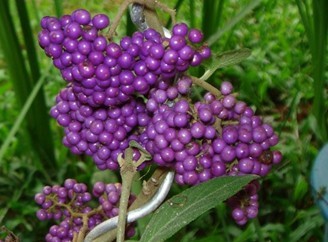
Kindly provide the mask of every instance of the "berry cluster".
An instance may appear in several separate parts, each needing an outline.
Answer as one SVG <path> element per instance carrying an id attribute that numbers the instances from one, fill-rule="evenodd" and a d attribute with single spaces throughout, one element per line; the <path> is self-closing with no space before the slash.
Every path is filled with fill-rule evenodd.
<path id="1" fill-rule="evenodd" d="M 175 181 L 181 185 L 195 185 L 215 177 L 254 174 L 265 176 L 274 164 L 278 164 L 282 158 L 281 152 L 272 149 L 278 142 L 278 137 L 271 126 L 263 122 L 246 103 L 237 100 L 230 82 L 222 82 L 220 89 L 221 95 L 217 96 L 207 92 L 201 101 L 194 102 L 190 97 L 193 81 L 185 72 L 191 67 L 198 66 L 211 55 L 210 49 L 202 43 L 203 35 L 199 30 L 191 29 L 184 23 L 173 25 L 170 38 L 162 36 L 153 29 L 148 29 L 143 32 L 135 32 L 131 37 L 125 36 L 117 43 L 103 36 L 101 30 L 109 26 L 109 19 L 105 14 L 99 14 L 92 17 L 88 11 L 79 8 L 70 15 L 65 15 L 59 19 L 54 17 L 44 17 L 41 22 L 42 29 L 39 35 L 39 44 L 60 71 L 63 78 L 68 84 L 56 97 L 56 103 L 50 113 L 65 130 L 63 142 L 74 154 L 85 154 L 92 157 L 97 167 L 102 170 L 107 169 L 115 170 L 119 168 L 117 157 L 128 147 L 129 141 L 134 140 L 144 147 L 152 156 L 153 162 L 160 166 L 166 166 L 176 171 Z M 243 192 L 234 196 L 228 204 L 233 208 L 233 218 L 240 224 L 244 224 L 248 219 L 256 216 L 258 207 L 256 192 L 259 188 L 252 183 L 244 188 Z M 109 217 L 117 215 L 117 210 L 114 205 L 119 197 L 119 187 L 109 187 L 102 183 L 96 183 L 92 194 L 99 198 L 103 213 Z M 49 210 L 47 206 L 38 212 L 39 219 L 48 218 Z M 99 219 L 91 217 L 89 229 L 98 223 Z M 133 157 L 137 160 L 140 153 L 136 150 Z M 44 200 L 40 205 L 50 201 L 44 198 L 48 195 L 43 193 Z"/>
<path id="2" fill-rule="evenodd" d="M 42 30 L 39 34 L 39 43 L 47 55 L 53 59 L 54 64 L 61 72 L 63 78 L 70 84 L 60 92 L 56 99 L 56 104 L 51 110 L 51 114 L 65 130 L 65 136 L 62 142 L 75 154 L 85 154 L 91 156 L 99 169 L 118 169 L 117 156 L 127 147 L 130 140 L 139 141 L 139 130 L 148 124 L 150 118 L 146 110 L 144 101 L 137 96 L 141 95 L 147 97 L 151 88 L 161 86 L 161 83 L 173 84 L 175 77 L 181 74 L 191 66 L 196 66 L 211 55 L 209 48 L 201 44 L 203 36 L 199 30 L 189 29 L 185 23 L 174 25 L 171 39 L 163 37 L 153 29 L 134 33 L 132 37 L 127 36 L 122 38 L 120 43 L 110 42 L 101 34 L 101 30 L 107 27 L 109 23 L 108 17 L 103 14 L 95 15 L 92 19 L 88 11 L 81 9 L 75 11 L 70 15 L 65 15 L 58 19 L 54 17 L 44 17 L 41 22 Z"/>
<path id="3" fill-rule="evenodd" d="M 35 202 L 42 208 L 37 211 L 37 217 L 40 221 L 53 219 L 59 221 L 59 223 L 51 226 L 48 233 L 45 238 L 46 241 L 72 241 L 74 237 L 81 233 L 85 234 L 98 224 L 109 218 L 117 216 L 119 211 L 118 207 L 121 190 L 121 184 L 105 184 L 101 182 L 94 183 L 92 194 L 87 191 L 87 186 L 82 183 L 78 183 L 73 179 L 66 179 L 63 186 L 56 185 L 52 186 L 45 186 L 42 191 L 42 192 L 35 195 Z M 130 224 L 126 232 L 126 237 L 132 237 L 135 232 L 134 227 Z M 92 208 L 90 204 L 95 198 L 98 200 L 99 206 L 96 208 Z M 131 194 L 129 204 L 131 204 L 135 197 Z"/>
<path id="4" fill-rule="evenodd" d="M 226 175 L 256 174 L 262 176 L 268 173 L 272 165 L 280 162 L 282 154 L 278 151 L 270 151 L 271 147 L 277 144 L 278 138 L 270 125 L 262 122 L 261 118 L 255 115 L 251 108 L 241 101 L 237 101 L 232 91 L 232 85 L 228 82 L 223 82 L 220 89 L 223 96 L 217 97 L 210 93 L 205 94 L 204 99 L 193 104 L 188 96 L 192 82 L 188 76 L 182 76 L 175 86 L 162 85 L 162 89 L 153 89 L 146 104 L 147 110 L 152 118 L 141 137 L 142 143 L 153 157 L 153 161 L 159 165 L 174 168 L 176 172 L 176 182 L 181 185 L 195 185 L 215 177 Z"/>
<path id="5" fill-rule="evenodd" d="M 138 135 L 139 129 L 146 126 L 149 120 L 144 103 L 139 98 L 130 100 L 130 101 L 120 106 L 108 108 L 104 107 L 93 108 L 87 105 L 81 104 L 77 99 L 72 87 L 68 87 L 60 91 L 56 99 L 56 105 L 52 107 L 50 113 L 64 129 L 65 133 L 63 140 L 63 144 L 71 150 L 75 154 L 85 154 L 91 156 L 96 166 L 101 170 L 109 169 L 114 170 L 119 168 L 117 160 L 118 155 L 124 151 L 128 146 L 130 140 L 138 141 Z M 136 150 L 135 155 L 138 154 Z"/>
<path id="6" fill-rule="evenodd" d="M 259 184 L 257 181 L 253 181 L 232 197 L 228 199 L 227 204 L 231 207 L 232 211 L 232 216 L 236 223 L 240 225 L 243 225 L 247 223 L 248 219 L 252 219 L 256 217 L 257 217 L 259 204 L 258 201 L 258 197 L 257 193 L 259 189 Z"/>
<path id="7" fill-rule="evenodd" d="M 267 124 L 258 116 L 254 115 L 253 110 L 242 101 L 238 101 L 233 93 L 233 87 L 230 82 L 222 82 L 220 89 L 221 96 L 217 97 L 210 93 L 206 93 L 203 100 L 193 103 L 189 98 L 192 82 L 189 76 L 182 76 L 173 86 L 163 83 L 150 91 L 150 96 L 146 103 L 146 107 L 152 121 L 146 126 L 144 131 L 140 136 L 140 142 L 152 156 L 154 162 L 160 166 L 169 167 L 176 170 L 175 181 L 181 185 L 195 185 L 213 178 L 226 175 L 233 176 L 247 174 L 255 174 L 264 177 L 271 169 L 272 165 L 280 163 L 282 156 L 280 151 L 270 149 L 278 143 L 278 137 L 271 126 Z M 241 225 L 246 223 L 248 219 L 256 217 L 258 211 L 257 192 L 253 185 L 248 185 L 242 192 L 234 196 L 228 204 L 233 210 L 232 214 L 237 223 Z"/>
<path id="8" fill-rule="evenodd" d="M 42 31 L 38 34 L 39 43 L 47 55 L 53 59 L 53 63 L 61 72 L 63 79 L 70 83 L 77 98 L 82 104 L 86 104 L 92 107 L 109 106 L 116 106 L 129 101 L 137 94 L 146 95 L 152 86 L 156 85 L 159 79 L 171 79 L 179 73 L 186 71 L 191 66 L 198 66 L 202 61 L 210 56 L 209 48 L 200 44 L 203 38 L 202 33 L 197 29 L 189 29 L 185 23 L 174 25 L 172 38 L 163 37 L 153 29 L 134 33 L 132 37 L 127 36 L 122 38 L 120 43 L 110 42 L 101 34 L 101 30 L 108 26 L 109 20 L 106 15 L 99 14 L 91 18 L 89 11 L 81 9 L 75 11 L 70 15 L 65 15 L 59 19 L 52 17 L 44 17 L 41 22 Z"/>

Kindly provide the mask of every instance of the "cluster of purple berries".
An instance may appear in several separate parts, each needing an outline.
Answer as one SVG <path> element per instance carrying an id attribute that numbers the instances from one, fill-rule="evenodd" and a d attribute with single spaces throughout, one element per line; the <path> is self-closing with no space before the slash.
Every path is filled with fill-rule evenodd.
<path id="1" fill-rule="evenodd" d="M 109 18 L 103 14 L 95 15 L 92 19 L 88 11 L 81 9 L 75 11 L 70 15 L 65 15 L 59 19 L 52 17 L 44 17 L 41 22 L 42 29 L 38 37 L 39 43 L 47 55 L 53 59 L 53 63 L 61 72 L 62 77 L 71 84 L 74 92 L 80 102 L 91 107 L 109 106 L 116 106 L 129 101 L 137 94 L 147 95 L 151 87 L 156 85 L 159 79 L 171 79 L 179 73 L 186 71 L 191 66 L 198 66 L 202 61 L 210 56 L 210 49 L 200 44 L 203 39 L 202 33 L 195 29 L 188 29 L 187 25 L 182 23 L 174 26 L 171 38 L 165 38 L 153 29 L 134 33 L 132 37 L 127 36 L 122 38 L 120 43 L 110 42 L 99 31 L 109 26 Z"/>
<path id="2" fill-rule="evenodd" d="M 263 122 L 260 117 L 255 115 L 252 109 L 243 102 L 237 100 L 233 92 L 233 87 L 230 82 L 223 82 L 220 88 L 221 96 L 217 97 L 210 93 L 206 93 L 203 100 L 193 103 L 189 98 L 192 82 L 189 76 L 182 76 L 173 87 L 166 83 L 161 83 L 160 87 L 154 88 L 150 91 L 150 96 L 146 103 L 147 110 L 151 118 L 151 122 L 145 127 L 144 131 L 140 136 L 140 142 L 152 156 L 154 162 L 160 166 L 170 167 L 176 171 L 175 180 L 179 185 L 194 185 L 221 176 L 234 176 L 248 174 L 255 174 L 263 177 L 271 170 L 272 165 L 280 163 L 282 159 L 282 152 L 270 149 L 278 143 L 278 137 L 271 126 Z M 233 209 L 233 217 L 239 225 L 246 224 L 248 219 L 256 217 L 258 211 L 257 192 L 253 185 L 248 185 L 243 191 L 243 196 L 238 194 L 230 199 L 235 202 L 228 203 Z"/>
<path id="3" fill-rule="evenodd" d="M 263 123 L 261 118 L 255 115 L 251 108 L 241 101 L 237 101 L 232 91 L 232 84 L 224 81 L 221 86 L 222 97 L 216 97 L 210 93 L 205 94 L 204 100 L 192 104 L 188 96 L 191 85 L 191 79 L 184 75 L 175 86 L 162 85 L 162 89 L 153 89 L 146 104 L 147 110 L 152 118 L 142 134 L 140 140 L 147 150 L 153 157 L 153 161 L 159 165 L 174 168 L 176 172 L 176 182 L 181 185 L 195 185 L 215 177 L 226 175 L 254 174 L 264 176 L 268 173 L 272 165 L 280 162 L 282 157 L 280 151 L 271 151 L 271 147 L 277 144 L 278 138 L 270 125 Z"/>
<path id="4" fill-rule="evenodd" d="M 191 29 L 184 23 L 173 25 L 171 38 L 163 37 L 152 28 L 122 38 L 119 43 L 107 40 L 100 31 L 109 26 L 109 19 L 105 14 L 99 14 L 92 17 L 88 11 L 80 9 L 59 19 L 52 17 L 44 17 L 41 22 L 42 30 L 39 35 L 39 44 L 60 71 L 63 78 L 69 83 L 57 96 L 55 105 L 51 110 L 51 114 L 66 131 L 62 142 L 75 154 L 85 154 L 92 157 L 97 167 L 102 170 L 107 169 L 115 170 L 119 168 L 117 157 L 128 147 L 129 141 L 134 140 L 144 147 L 152 156 L 153 162 L 160 166 L 168 167 L 176 171 L 175 181 L 181 185 L 195 185 L 215 177 L 254 174 L 265 176 L 274 164 L 278 164 L 282 158 L 281 152 L 272 149 L 278 142 L 278 137 L 271 126 L 263 122 L 246 103 L 237 100 L 233 92 L 233 86 L 228 82 L 223 82 L 220 87 L 221 97 L 207 92 L 202 100 L 195 103 L 190 97 L 193 79 L 184 73 L 191 67 L 198 66 L 211 55 L 210 49 L 202 43 L 203 35 L 199 30 Z M 246 187 L 242 196 L 238 194 L 232 198 L 233 218 L 240 224 L 257 215 L 257 190 Z M 108 187 L 99 182 L 92 193 L 98 197 L 106 216 L 114 216 L 117 212 L 108 201 L 109 197 L 102 195 Z M 116 201 L 118 187 L 116 197 L 111 194 L 111 201 Z M 47 214 L 45 207 L 39 216 Z M 139 152 L 135 151 L 134 158 L 138 159 Z"/>
<path id="5" fill-rule="evenodd" d="M 118 205 L 121 192 L 121 184 L 105 184 L 101 182 L 97 182 L 93 187 L 92 194 L 87 191 L 87 186 L 82 183 L 78 183 L 73 179 L 66 179 L 63 186 L 56 185 L 52 186 L 45 186 L 42 191 L 42 192 L 35 195 L 35 202 L 42 208 L 37 211 L 37 218 L 41 221 L 53 219 L 58 221 L 58 224 L 51 226 L 48 233 L 45 237 L 46 242 L 61 241 L 71 241 L 81 232 L 87 233 L 98 224 L 109 218 L 117 216 L 119 210 Z M 126 233 L 126 237 L 132 237 L 135 232 L 133 225 L 129 224 Z M 94 208 L 89 205 L 97 199 L 100 206 Z M 134 200 L 135 196 L 131 195 L 130 198 L 130 205 Z M 82 217 L 87 216 L 87 224 Z"/>
<path id="6" fill-rule="evenodd" d="M 58 19 L 54 17 L 44 17 L 41 22 L 42 30 L 39 34 L 39 43 L 47 55 L 53 59 L 54 64 L 61 72 L 63 78 L 70 84 L 60 92 L 56 99 L 56 104 L 51 110 L 51 114 L 65 130 L 65 136 L 62 142 L 75 154 L 85 154 L 91 156 L 99 169 L 118 169 L 117 156 L 124 151 L 131 139 L 139 142 L 140 129 L 148 124 L 150 119 L 143 100 L 137 96 L 142 95 L 146 98 L 152 88 L 161 88 L 162 83 L 173 85 L 174 80 L 191 66 L 196 66 L 210 56 L 210 48 L 201 44 L 203 36 L 199 30 L 189 29 L 185 23 L 178 24 L 173 27 L 171 39 L 163 37 L 153 29 L 134 33 L 132 37 L 123 37 L 119 44 L 109 41 L 101 34 L 101 30 L 109 26 L 109 18 L 103 14 L 95 15 L 92 19 L 88 11 L 80 9 L 75 11 L 70 15 L 65 15 Z"/>
<path id="7" fill-rule="evenodd" d="M 247 185 L 240 191 L 235 195 L 232 197 L 228 199 L 227 203 L 232 210 L 232 216 L 236 223 L 240 225 L 245 225 L 249 219 L 257 218 L 259 206 L 258 199 L 258 195 L 257 193 L 259 189 L 259 185 L 258 181 L 253 181 Z"/>
<path id="8" fill-rule="evenodd" d="M 56 105 L 52 107 L 50 113 L 64 129 L 65 135 L 63 138 L 63 144 L 71 150 L 71 152 L 78 155 L 85 154 L 92 157 L 95 164 L 100 170 L 110 169 L 111 170 L 117 170 L 119 167 L 117 160 L 118 155 L 124 151 L 128 146 L 130 140 L 138 141 L 138 130 L 146 126 L 150 119 L 147 113 L 143 101 L 138 98 L 134 99 L 120 106 L 114 106 L 110 108 L 102 107 L 94 108 L 80 103 L 77 99 L 71 86 L 61 90 L 56 99 Z M 134 155 L 138 155 L 137 150 Z"/>

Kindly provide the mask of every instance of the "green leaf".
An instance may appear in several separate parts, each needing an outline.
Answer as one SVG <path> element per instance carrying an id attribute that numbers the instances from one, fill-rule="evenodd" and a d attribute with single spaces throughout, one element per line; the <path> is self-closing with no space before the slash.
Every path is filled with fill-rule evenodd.
<path id="1" fill-rule="evenodd" d="M 228 51 L 222 53 L 217 56 L 212 58 L 213 60 L 209 65 L 209 66 L 203 75 L 200 79 L 204 81 L 208 79 L 217 69 L 232 65 L 239 63 L 251 55 L 251 50 L 244 48 L 244 49 Z"/>
<path id="2" fill-rule="evenodd" d="M 308 218 L 303 220 L 300 226 L 298 227 L 290 233 L 288 238 L 286 238 L 286 241 L 292 242 L 303 241 L 309 241 L 304 238 L 310 233 L 308 232 L 323 225 L 324 223 L 324 221 L 322 217 L 320 216 L 309 216 Z"/>
<path id="3" fill-rule="evenodd" d="M 18 116 L 3 144 L 1 145 L 0 150 L 0 165 L 3 165 L 3 158 L 10 144 L 17 132 L 21 126 L 22 122 L 24 121 L 29 110 L 30 109 L 35 98 L 42 86 L 45 80 L 47 72 L 38 80 L 38 82 L 34 87 L 28 98 L 25 103 Z"/>
<path id="4" fill-rule="evenodd" d="M 312 61 L 313 71 L 312 75 L 313 79 L 313 83 L 314 97 L 312 110 L 314 115 L 318 132 L 314 130 L 318 140 L 324 143 L 328 140 L 328 125 L 326 112 L 322 112 L 322 110 L 326 110 L 327 106 L 325 104 L 325 75 L 327 64 L 326 58 L 327 54 L 328 36 L 328 16 L 326 12 L 328 8 L 328 1 L 322 0 L 312 1 L 312 5 L 310 5 L 309 1 L 303 1 L 297 0 L 296 2 L 302 22 L 304 26 L 306 35 L 308 39 L 310 49 L 312 57 Z"/>
<path id="5" fill-rule="evenodd" d="M 59 0 L 54 0 L 54 3 L 56 15 L 58 17 L 62 16 L 63 8 L 63 1 Z"/>
<path id="6" fill-rule="evenodd" d="M 230 30 L 246 16 L 250 13 L 251 13 L 254 8 L 258 6 L 261 2 L 261 0 L 253 0 L 247 5 L 237 14 L 227 23 L 225 24 L 223 28 L 219 29 L 216 33 L 209 37 L 207 41 L 209 45 L 211 45 L 215 43 L 223 34 Z"/>
<path id="7" fill-rule="evenodd" d="M 304 176 L 299 176 L 297 180 L 296 186 L 295 187 L 293 195 L 293 200 L 299 202 L 303 200 L 305 195 L 306 195 L 309 189 L 309 186 L 307 180 Z"/>
<path id="8" fill-rule="evenodd" d="M 181 193 L 171 198 L 167 201 L 154 213 L 141 238 L 140 242 L 156 242 L 163 241 L 168 238 L 202 214 L 229 198 L 236 193 L 243 187 L 251 181 L 257 178 L 257 176 L 247 175 L 248 176 L 230 177 L 220 177 L 187 189 Z"/>
<path id="9" fill-rule="evenodd" d="M 224 4 L 225 0 L 206 0 L 208 1 L 203 1 L 202 12 L 202 29 L 204 36 L 205 40 L 216 32 L 220 24 L 222 17 L 224 6 Z"/>
<path id="10" fill-rule="evenodd" d="M 18 105 L 23 107 L 33 89 L 40 77 L 37 56 L 34 46 L 36 42 L 33 37 L 25 1 L 20 1 L 16 0 L 16 4 L 18 13 L 17 17 L 12 15 L 10 9 L 10 5 L 8 1 L 0 1 L 0 21 L 2 24 L 0 30 L 0 46 L 5 59 L 10 81 L 12 82 Z M 55 159 L 51 130 L 50 130 L 48 110 L 45 104 L 45 100 L 42 85 L 35 96 L 26 115 L 25 121 L 27 125 L 26 130 L 27 130 L 31 140 L 30 144 L 33 152 L 37 154 L 42 161 L 47 172 L 51 173 L 54 169 Z M 18 34 L 14 19 L 19 18 L 21 25 L 21 29 L 23 33 L 23 41 L 21 44 Z M 23 47 L 26 47 L 26 59 L 24 53 Z"/>

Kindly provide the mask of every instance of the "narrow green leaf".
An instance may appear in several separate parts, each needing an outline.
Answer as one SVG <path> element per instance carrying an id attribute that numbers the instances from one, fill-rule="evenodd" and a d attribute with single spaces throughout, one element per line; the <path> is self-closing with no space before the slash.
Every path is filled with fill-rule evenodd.
<path id="1" fill-rule="evenodd" d="M 2 166 L 2 161 L 3 157 L 5 154 L 7 149 L 21 125 L 25 118 L 27 113 L 29 110 L 36 96 L 43 84 L 46 77 L 46 75 L 43 75 L 35 86 L 24 105 L 17 118 L 8 135 L 5 140 L 0 149 L 0 166 Z M 49 72 L 44 72 L 47 73 Z"/>
<path id="2" fill-rule="evenodd" d="M 315 116 L 320 136 L 316 137 L 323 143 L 328 140 L 328 131 L 327 112 L 323 112 L 327 107 L 325 104 L 325 100 L 326 100 L 324 92 L 326 84 L 325 83 L 325 73 L 327 64 L 326 59 L 327 48 L 328 38 L 328 17 L 326 13 L 328 6 L 328 2 L 325 0 L 319 0 L 317 1 L 313 1 L 313 12 L 314 34 L 313 39 L 314 43 L 314 48 L 312 53 L 313 73 L 313 78 L 314 80 L 313 85 L 314 91 L 313 112 Z"/>
<path id="3" fill-rule="evenodd" d="M 195 28 L 196 27 L 195 18 L 196 20 L 195 5 L 195 1 L 193 0 L 189 0 L 189 5 L 190 17 L 189 21 L 190 19 L 190 26 L 191 28 Z"/>
<path id="4" fill-rule="evenodd" d="M 62 16 L 62 7 L 63 1 L 61 0 L 54 0 L 54 4 L 56 13 L 57 18 L 58 17 Z"/>
<path id="5" fill-rule="evenodd" d="M 133 33 L 137 30 L 131 19 L 129 11 L 127 11 L 125 17 L 126 15 L 126 35 L 128 36 L 132 36 Z"/>
<path id="6" fill-rule="evenodd" d="M 310 8 L 309 1 L 304 1 L 296 0 L 296 2 L 304 27 L 309 44 L 312 57 L 313 74 L 312 75 L 314 81 L 313 84 L 314 95 L 313 108 L 312 110 L 315 118 L 315 127 L 314 132 L 318 140 L 323 143 L 328 140 L 328 130 L 327 113 L 321 111 L 328 109 L 325 105 L 325 97 L 324 93 L 325 87 L 325 69 L 327 65 L 326 59 L 328 35 L 328 16 L 326 12 L 328 8 L 328 2 L 325 0 L 313 0 Z"/>
<path id="7" fill-rule="evenodd" d="M 223 34 L 230 30 L 239 22 L 246 16 L 256 7 L 261 3 L 261 0 L 253 0 L 247 5 L 235 16 L 229 21 L 231 22 L 226 23 L 223 28 L 219 29 L 217 32 L 210 37 L 209 37 L 207 41 L 209 45 L 213 45 Z"/>
<path id="8" fill-rule="evenodd" d="M 177 12 L 178 12 L 184 1 L 185 0 L 177 0 L 176 4 L 175 4 L 174 8 L 176 11 Z M 165 25 L 167 28 L 172 24 L 172 20 L 171 17 L 170 17 Z"/>
<path id="9" fill-rule="evenodd" d="M 304 201 L 304 196 L 308 193 L 309 187 L 309 185 L 307 179 L 303 176 L 300 175 L 297 180 L 294 190 L 293 195 L 293 200 L 297 202 Z"/>
<path id="10" fill-rule="evenodd" d="M 312 17 L 309 12 L 309 8 L 310 8 L 306 1 L 296 0 L 297 7 L 302 20 L 305 31 L 308 39 L 311 51 L 312 52 L 313 52 L 314 46 L 313 47 L 314 41 L 313 39 L 314 35 L 313 24 Z"/>
<path id="11" fill-rule="evenodd" d="M 20 107 L 24 106 L 26 101 L 33 89 L 40 75 L 36 57 L 36 52 L 34 48 L 35 42 L 31 33 L 30 20 L 27 14 L 26 5 L 25 1 L 18 1 L 16 2 L 22 29 L 24 36 L 24 44 L 20 43 L 14 23 L 9 6 L 9 1 L 0 1 L 0 20 L 1 24 L 0 33 L 0 42 L 3 53 L 6 60 L 6 64 L 10 79 L 13 85 L 17 101 Z M 45 101 L 42 90 L 37 94 L 26 116 L 27 129 L 31 142 L 31 146 L 40 159 L 46 162 L 45 164 L 49 172 L 54 166 L 55 162 L 55 158 L 51 136 L 49 121 L 48 111 L 45 104 Z M 28 60 L 25 61 L 22 49 L 22 45 L 26 47 L 27 56 Z M 30 66 L 26 65 L 30 62 Z"/>
<path id="12" fill-rule="evenodd" d="M 31 117 L 29 122 L 33 123 L 33 139 L 40 143 L 38 144 L 33 144 L 35 149 L 39 152 L 40 158 L 54 164 L 55 163 L 54 146 L 52 138 L 52 134 L 50 128 L 50 117 L 48 114 L 48 110 L 45 104 L 45 96 L 44 91 L 42 86 L 40 90 L 35 97 L 34 101 L 31 107 Z M 30 81 L 30 92 L 36 83 L 40 78 L 40 70 L 39 63 L 35 46 L 36 42 L 32 33 L 33 33 L 30 24 L 30 20 L 27 9 L 25 1 L 16 0 L 16 5 L 18 12 L 19 18 L 23 33 L 24 41 L 24 45 L 28 48 L 26 48 L 28 64 L 30 71 L 31 77 L 24 81 Z M 39 144 L 42 144 L 41 148 Z"/>
<path id="13" fill-rule="evenodd" d="M 217 69 L 232 65 L 239 63 L 251 55 L 251 50 L 247 49 L 242 49 L 238 50 L 235 50 L 224 52 L 219 55 L 216 58 L 214 55 L 213 60 L 203 75 L 200 79 L 204 81 L 208 79 Z"/>
<path id="14" fill-rule="evenodd" d="M 213 208 L 239 191 L 243 187 L 251 181 L 257 178 L 257 176 L 247 175 L 248 176 L 228 177 L 230 176 L 216 178 L 209 181 L 190 188 L 171 198 L 167 201 L 154 213 L 141 238 L 140 242 L 156 242 L 163 241 L 171 236 L 196 218 L 210 209 Z"/>
<path id="15" fill-rule="evenodd" d="M 216 32 L 219 26 L 222 16 L 223 8 L 225 0 L 206 0 L 208 1 L 203 1 L 202 18 L 202 29 L 205 39 L 206 39 L 212 35 Z"/>
<path id="16" fill-rule="evenodd" d="M 287 240 L 285 241 L 294 242 L 302 241 L 311 230 L 317 227 L 319 227 L 323 225 L 324 223 L 324 221 L 322 217 L 320 216 L 308 216 L 308 219 L 304 219 L 300 226 L 298 227 L 290 233 L 288 238 L 285 239 Z"/>
<path id="17" fill-rule="evenodd" d="M 5 59 L 6 59 L 7 69 L 14 87 L 15 92 L 17 97 L 18 103 L 22 106 L 24 105 L 25 99 L 28 95 L 28 91 L 30 88 L 29 76 L 25 65 L 24 64 L 24 60 L 22 52 L 20 49 L 20 46 L 13 22 L 13 20 L 10 14 L 9 3 L 8 1 L 0 1 L 0 20 L 1 24 L 0 33 L 0 42 Z"/>

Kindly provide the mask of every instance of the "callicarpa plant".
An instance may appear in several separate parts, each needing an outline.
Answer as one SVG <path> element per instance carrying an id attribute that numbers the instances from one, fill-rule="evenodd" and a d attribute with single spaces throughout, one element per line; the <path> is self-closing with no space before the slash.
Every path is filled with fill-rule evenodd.
<path id="1" fill-rule="evenodd" d="M 123 2 L 113 22 L 105 14 L 92 14 L 84 9 L 78 9 L 59 18 L 47 16 L 42 18 L 38 40 L 41 47 L 59 71 L 66 85 L 58 94 L 50 114 L 64 130 L 63 144 L 74 154 L 90 156 L 99 170 L 120 170 L 122 184 L 107 184 L 98 180 L 89 192 L 87 185 L 70 178 L 66 179 L 63 185 L 45 186 L 41 192 L 35 195 L 35 201 L 41 207 L 37 212 L 38 220 L 55 220 L 45 237 L 45 241 L 113 241 L 122 241 L 135 235 L 134 223 L 137 219 L 157 209 L 139 241 L 161 241 L 167 239 L 181 228 L 206 211 L 223 201 L 231 208 L 231 215 L 238 225 L 243 225 L 257 216 L 259 207 L 258 198 L 260 183 L 257 179 L 268 174 L 274 164 L 278 164 L 282 158 L 281 152 L 272 149 L 278 142 L 278 137 L 271 126 L 263 121 L 245 102 L 238 100 L 231 83 L 224 80 L 218 89 L 206 82 L 213 72 L 220 67 L 239 62 L 251 53 L 247 50 L 230 51 L 219 55 L 213 54 L 207 45 L 201 31 L 175 21 L 174 11 L 158 1 L 131 0 Z M 129 36 L 124 36 L 118 41 L 114 41 L 115 30 L 129 5 L 132 20 L 140 30 Z M 144 185 L 139 195 L 131 194 L 131 185 L 135 174 L 148 166 L 158 167 L 152 176 Z M 156 8 L 172 16 L 173 26 L 169 31 L 162 27 L 156 15 Z M 187 187 L 185 191 L 169 199 L 158 208 L 165 198 L 173 180 L 179 185 Z M 188 74 L 188 69 L 204 65 L 206 70 L 203 76 L 198 78 Z M 192 96 L 195 85 L 207 91 L 201 100 L 195 100 Z"/>

